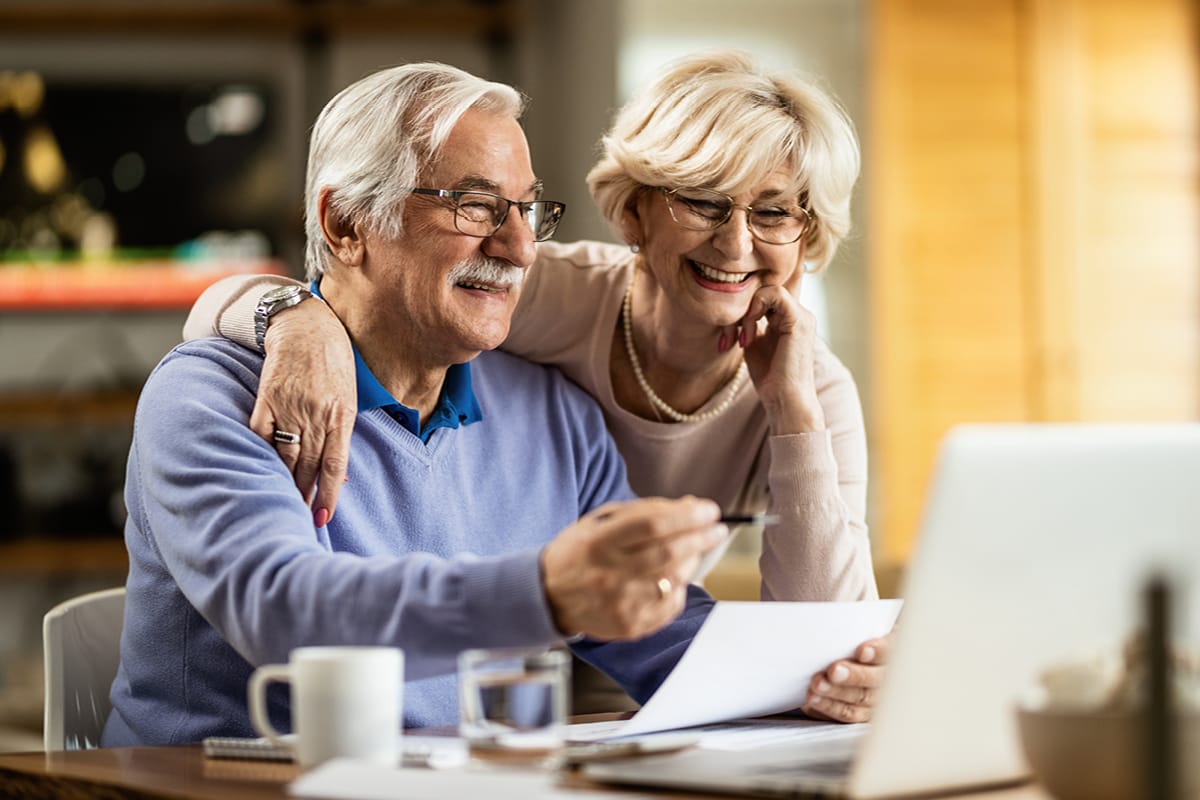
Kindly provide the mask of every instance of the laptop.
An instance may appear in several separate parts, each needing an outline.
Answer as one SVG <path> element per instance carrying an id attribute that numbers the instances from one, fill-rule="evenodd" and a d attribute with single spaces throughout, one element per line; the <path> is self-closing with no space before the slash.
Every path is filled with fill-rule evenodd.
<path id="1" fill-rule="evenodd" d="M 808 742 L 733 752 L 694 749 L 673 755 L 590 765 L 586 775 L 605 782 L 762 796 L 880 798 L 1018 783 L 1029 775 L 1016 731 L 1015 702 L 1044 665 L 1116 651 L 1140 622 L 1142 589 L 1151 575 L 1162 574 L 1171 582 L 1176 634 L 1195 644 L 1199 609 L 1191 589 L 1200 560 L 1200 424 L 1007 424 L 962 426 L 951 431 L 942 444 L 902 594 L 905 601 L 888 670 L 871 725 L 850 753 L 808 752 Z"/>

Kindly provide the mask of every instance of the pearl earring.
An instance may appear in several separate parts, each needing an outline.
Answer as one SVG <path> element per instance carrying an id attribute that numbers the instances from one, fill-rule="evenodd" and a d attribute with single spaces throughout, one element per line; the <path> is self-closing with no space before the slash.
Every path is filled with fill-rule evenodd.
<path id="1" fill-rule="evenodd" d="M 636 243 L 630 243 L 630 249 L 632 253 L 636 254 L 640 252 L 640 246 Z"/>

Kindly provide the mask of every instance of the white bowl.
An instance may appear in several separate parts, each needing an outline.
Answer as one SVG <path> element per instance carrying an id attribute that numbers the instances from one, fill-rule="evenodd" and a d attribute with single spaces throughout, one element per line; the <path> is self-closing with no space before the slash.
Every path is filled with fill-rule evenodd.
<path id="1" fill-rule="evenodd" d="M 1018 725 L 1023 749 L 1030 766 L 1042 786 L 1058 800 L 1134 800 L 1146 796 L 1148 790 L 1145 770 L 1148 724 L 1143 714 L 1130 711 L 1037 710 L 1018 708 Z M 1200 797 L 1200 712 L 1190 711 L 1175 715 L 1177 785 L 1181 799 Z"/>

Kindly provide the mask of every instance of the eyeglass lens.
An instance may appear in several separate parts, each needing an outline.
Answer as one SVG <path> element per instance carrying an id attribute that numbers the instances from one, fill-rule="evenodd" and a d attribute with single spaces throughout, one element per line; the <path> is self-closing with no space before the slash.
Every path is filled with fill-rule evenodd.
<path id="1" fill-rule="evenodd" d="M 458 195 L 455 212 L 457 228 L 462 233 L 479 237 L 493 236 L 503 224 L 512 206 L 517 206 L 533 233 L 536 241 L 545 241 L 553 235 L 562 217 L 564 206 L 559 202 L 538 200 L 521 203 L 487 193 L 463 192 Z"/>
<path id="2" fill-rule="evenodd" d="M 747 221 L 752 234 L 766 243 L 783 244 L 795 242 L 803 235 L 809 223 L 808 213 L 801 206 L 774 205 L 736 206 L 728 195 L 709 190 L 689 188 L 663 191 L 672 217 L 679 225 L 692 230 L 714 230 L 729 220 L 735 208 L 747 208 Z"/>

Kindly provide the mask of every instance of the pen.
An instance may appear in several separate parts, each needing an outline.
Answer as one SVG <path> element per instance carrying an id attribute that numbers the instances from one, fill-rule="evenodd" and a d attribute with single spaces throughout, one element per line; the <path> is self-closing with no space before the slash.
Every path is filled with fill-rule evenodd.
<path id="1" fill-rule="evenodd" d="M 742 515 L 721 515 L 719 522 L 727 524 L 744 524 L 769 525 L 777 524 L 780 520 L 779 515 L 765 512 Z"/>

